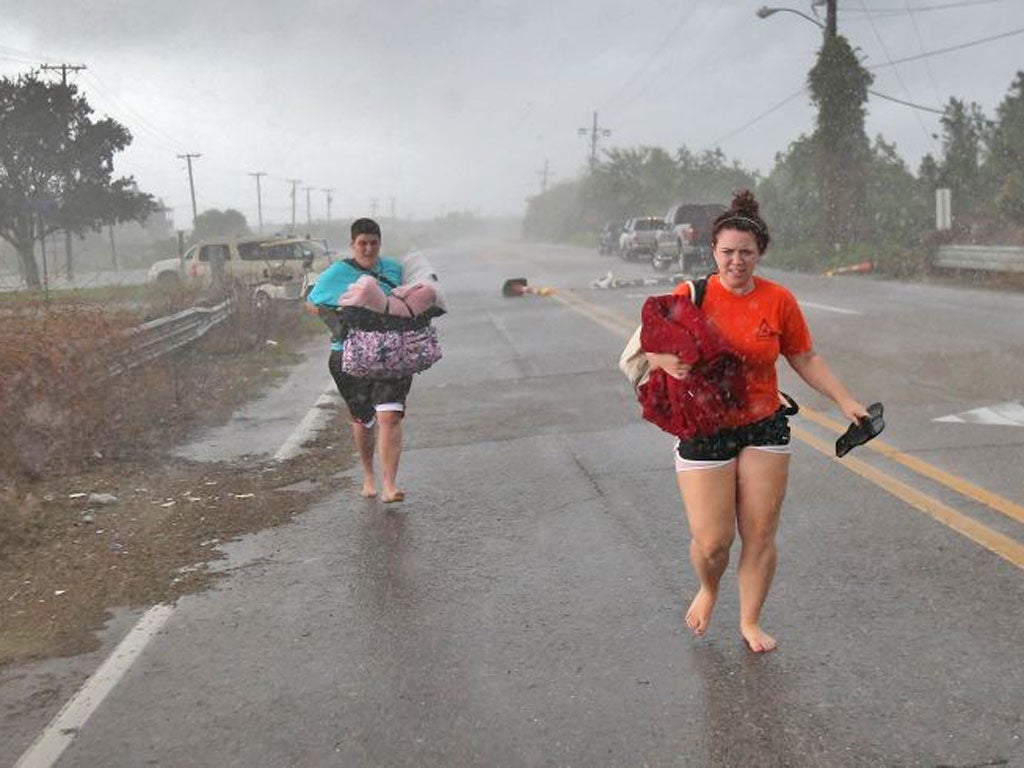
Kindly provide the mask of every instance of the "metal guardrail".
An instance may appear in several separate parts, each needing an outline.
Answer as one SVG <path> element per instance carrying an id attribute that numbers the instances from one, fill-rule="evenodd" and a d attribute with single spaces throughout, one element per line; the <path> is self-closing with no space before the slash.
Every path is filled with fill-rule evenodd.
<path id="1" fill-rule="evenodd" d="M 1011 246 L 944 245 L 939 247 L 932 266 L 941 268 L 1013 273 L 1024 273 L 1024 248 Z"/>
<path id="2" fill-rule="evenodd" d="M 209 330 L 229 317 L 234 310 L 233 301 L 227 299 L 213 307 L 195 307 L 147 322 L 129 331 L 130 349 L 121 362 L 112 367 L 111 375 L 115 375 L 162 356 L 193 342 L 200 338 Z"/>

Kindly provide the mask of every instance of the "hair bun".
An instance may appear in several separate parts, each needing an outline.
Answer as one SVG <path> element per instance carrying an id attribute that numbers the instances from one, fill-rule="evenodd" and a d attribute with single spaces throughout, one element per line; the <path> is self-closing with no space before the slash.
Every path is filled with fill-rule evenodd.
<path id="1" fill-rule="evenodd" d="M 735 194 L 731 204 L 731 211 L 737 214 L 743 215 L 758 220 L 760 219 L 759 210 L 759 204 L 755 198 L 753 193 L 750 189 L 745 189 Z"/>

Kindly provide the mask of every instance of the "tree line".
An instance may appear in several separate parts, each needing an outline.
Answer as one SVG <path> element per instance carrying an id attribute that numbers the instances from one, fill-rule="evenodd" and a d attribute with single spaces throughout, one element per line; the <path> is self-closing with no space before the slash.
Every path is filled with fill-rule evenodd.
<path id="1" fill-rule="evenodd" d="M 144 220 L 158 209 L 153 197 L 138 190 L 132 176 L 114 177 L 113 157 L 131 143 L 131 133 L 112 118 L 93 120 L 93 110 L 74 85 L 44 81 L 34 72 L 15 78 L 0 78 L 0 236 L 14 247 L 23 278 L 29 288 L 38 289 L 41 284 L 35 246 L 49 234 L 62 231 L 67 234 L 69 268 L 70 264 L 70 236 L 98 230 L 105 225 Z"/>
<path id="2" fill-rule="evenodd" d="M 696 153 L 683 146 L 672 153 L 660 147 L 611 148 L 581 176 L 557 184 L 528 200 L 523 230 L 526 237 L 559 240 L 593 240 L 603 223 L 644 215 L 658 215 L 680 202 L 728 202 L 735 189 L 755 189 L 773 231 L 775 258 L 796 268 L 816 269 L 856 258 L 871 258 L 881 270 L 905 275 L 922 269 L 928 253 L 938 241 L 1024 245 L 1024 72 L 1018 72 L 993 119 L 985 116 L 978 105 L 952 97 L 943 109 L 939 156 L 925 155 L 915 174 L 881 134 L 871 141 L 863 130 L 872 75 L 862 67 L 845 37 L 827 39 L 808 78 L 808 89 L 818 109 L 814 132 L 798 137 L 778 153 L 767 176 L 744 167 L 717 149 Z M 953 205 L 953 228 L 946 233 L 935 232 L 935 189 L 950 188 Z"/>

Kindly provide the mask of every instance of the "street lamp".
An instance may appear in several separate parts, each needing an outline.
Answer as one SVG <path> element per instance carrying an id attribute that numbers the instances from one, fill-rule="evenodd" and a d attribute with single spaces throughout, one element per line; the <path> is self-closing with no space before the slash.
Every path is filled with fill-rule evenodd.
<path id="1" fill-rule="evenodd" d="M 764 19 L 779 12 L 787 12 L 795 14 L 809 21 L 817 26 L 824 31 L 826 26 L 815 18 L 801 11 L 795 9 L 784 7 L 773 7 L 763 6 L 756 11 L 756 15 L 760 18 Z"/>

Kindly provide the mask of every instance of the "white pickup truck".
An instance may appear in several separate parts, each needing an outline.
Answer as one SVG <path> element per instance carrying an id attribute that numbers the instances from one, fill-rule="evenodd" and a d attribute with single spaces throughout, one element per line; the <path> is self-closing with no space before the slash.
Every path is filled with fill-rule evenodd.
<path id="1" fill-rule="evenodd" d="M 657 251 L 657 234 L 666 225 L 662 219 L 655 217 L 635 217 L 627 221 L 619 240 L 619 252 L 624 260 L 633 260 L 639 255 L 653 256 Z"/>

